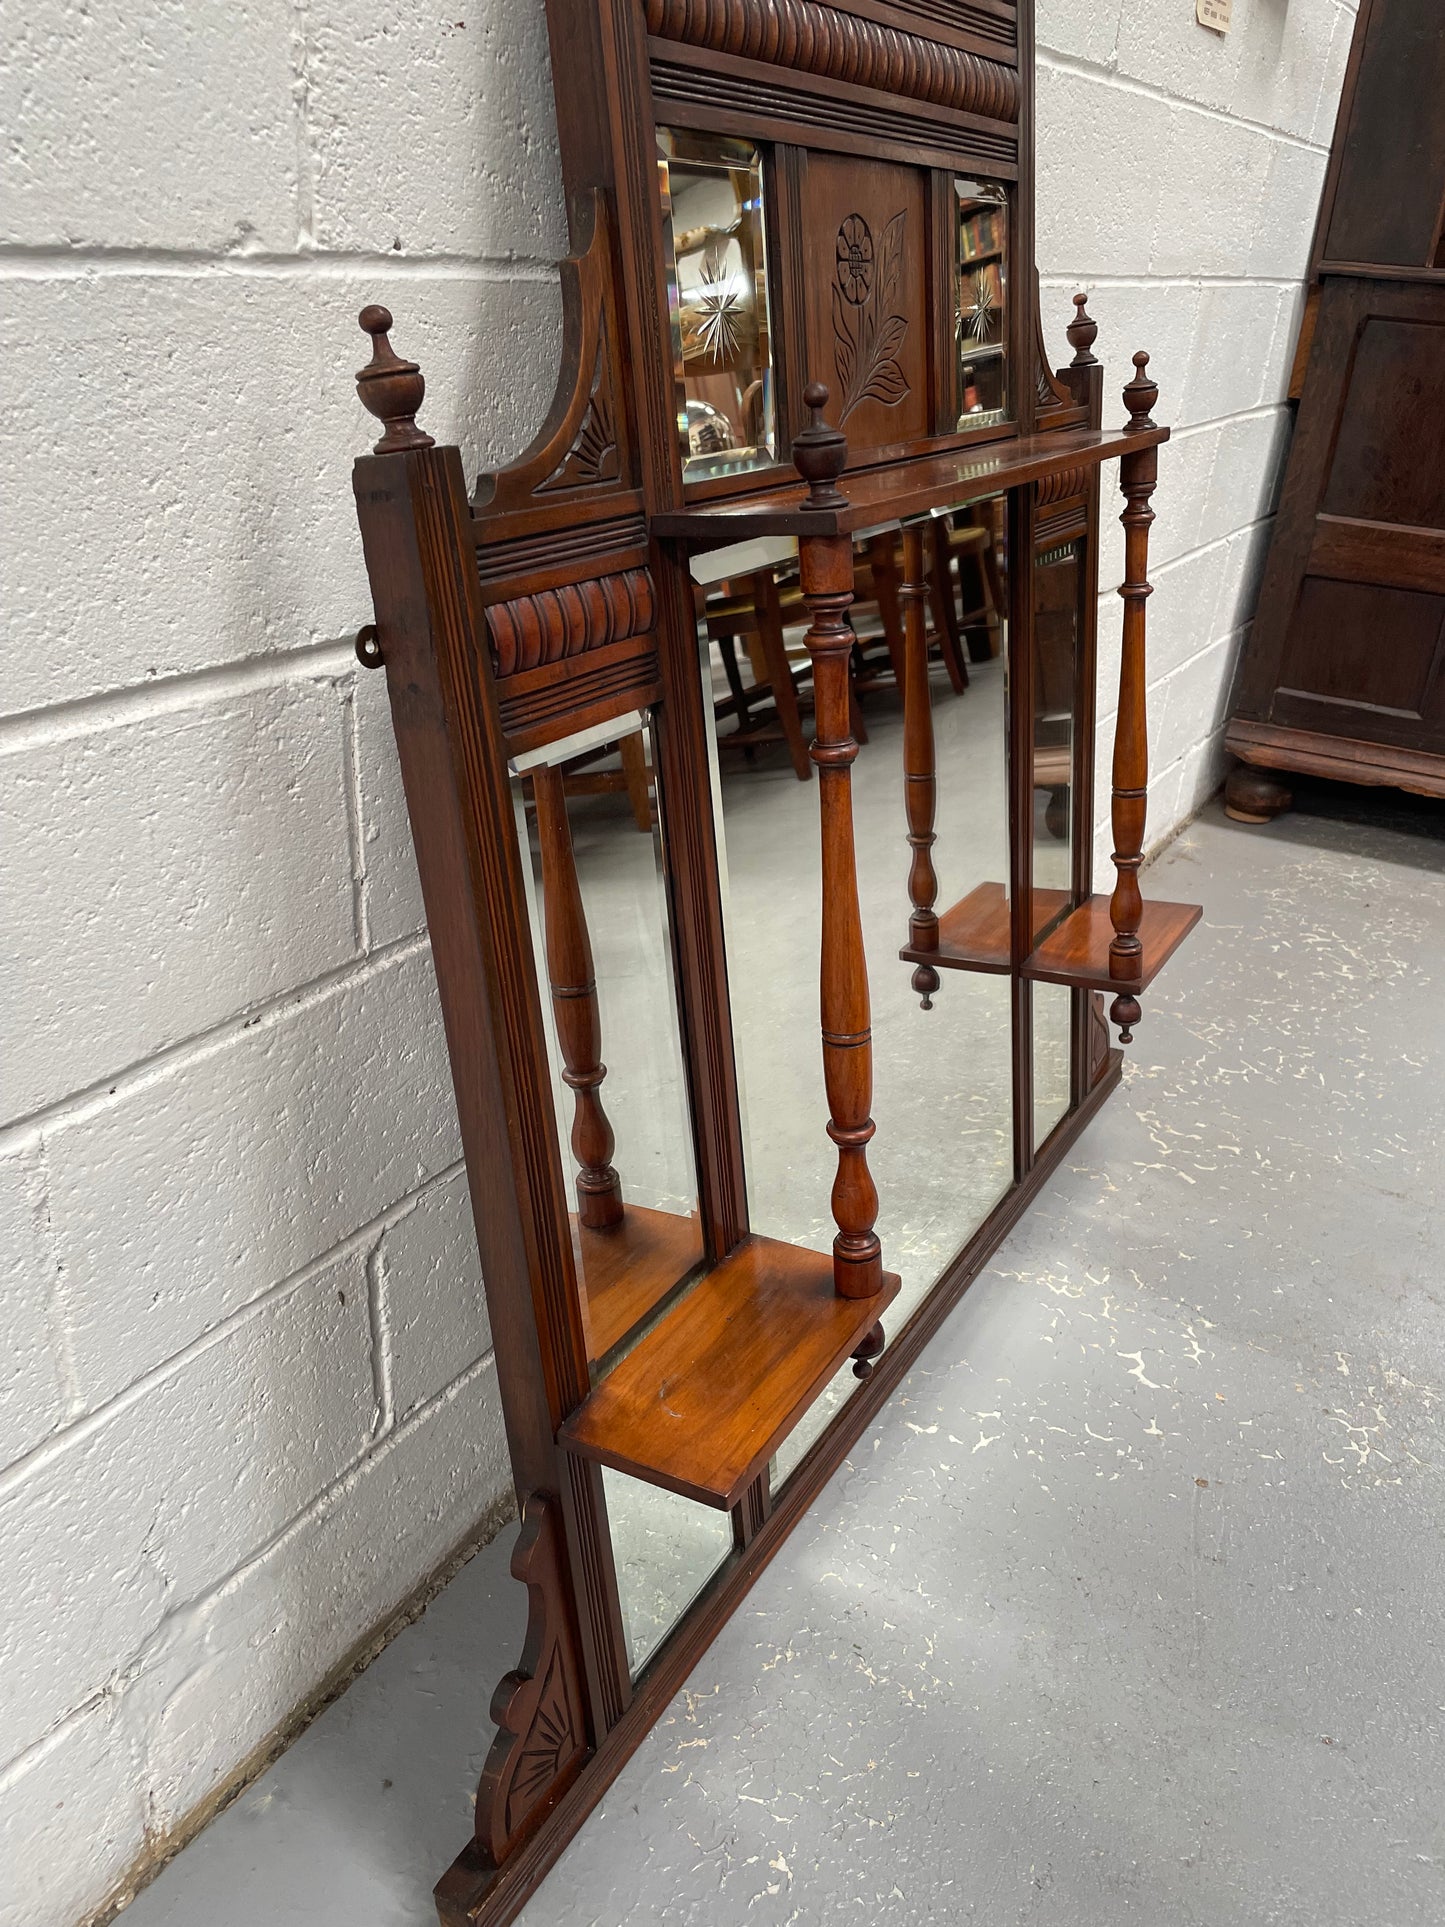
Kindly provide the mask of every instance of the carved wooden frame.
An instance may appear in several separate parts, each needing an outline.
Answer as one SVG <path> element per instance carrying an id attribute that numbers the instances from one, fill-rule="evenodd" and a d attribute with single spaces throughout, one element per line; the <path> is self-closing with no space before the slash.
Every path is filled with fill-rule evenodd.
<path id="1" fill-rule="evenodd" d="M 377 622 L 358 641 L 362 661 L 385 669 L 440 988 L 522 1525 L 512 1569 L 529 1593 L 527 1645 L 492 1702 L 498 1732 L 479 1785 L 475 1835 L 436 1889 L 446 1927 L 499 1927 L 515 1914 L 819 1488 L 1120 1076 L 1097 993 L 1117 975 L 1115 1018 L 1131 1022 L 1148 975 L 1135 879 L 1142 842 L 1144 549 L 1157 446 L 1142 369 L 1131 388 L 1129 430 L 1106 434 L 1093 326 L 1079 296 L 1068 368 L 1048 367 L 1033 275 L 1032 0 L 546 0 L 555 69 L 569 78 L 557 107 L 574 253 L 561 267 L 564 355 L 554 404 L 528 451 L 468 494 L 458 454 L 418 428 L 422 374 L 390 348 L 385 310 L 362 313 L 375 346 L 358 387 L 386 432 L 355 468 L 355 491 Z M 741 528 L 797 535 L 814 670 L 825 877 L 822 1067 L 838 1159 L 833 1284 L 859 1312 L 849 1340 L 863 1384 L 775 1495 L 765 1471 L 729 1498 L 735 1552 L 635 1683 L 629 1674 L 599 1465 L 574 1444 L 591 1386 L 508 774 L 509 759 L 641 708 L 653 710 L 657 789 L 666 809 L 670 916 L 706 1259 L 718 1267 L 750 1236 L 704 705 L 687 553 Z M 873 1228 L 868 994 L 852 860 L 847 663 L 852 531 L 878 519 L 1006 489 L 1015 553 L 1031 556 L 1038 527 L 1081 535 L 1096 574 L 1100 461 L 1123 456 L 1130 542 L 1112 948 L 1058 978 L 1073 985 L 1073 1106 L 1041 1149 L 1016 1122 L 1016 1183 L 885 1352 L 876 1314 L 893 1292 Z M 777 433 L 796 461 L 715 483 L 685 485 L 676 431 L 654 144 L 658 124 L 743 133 L 771 151 L 769 256 L 785 326 L 776 332 Z M 918 430 L 895 444 L 877 432 L 839 484 L 848 450 L 806 356 L 803 211 L 811 166 L 845 172 L 856 156 L 916 184 L 924 274 L 883 220 L 884 273 L 843 318 L 852 356 L 843 414 L 911 383 L 903 342 L 927 385 Z M 958 430 L 951 312 L 952 176 L 1006 183 L 1015 271 L 1006 327 L 1015 414 L 981 431 Z M 932 732 L 911 675 L 907 751 L 916 985 L 930 977 Z M 1017 836 L 1010 883 L 1016 1115 L 1032 1115 L 1027 837 Z M 604 1214 L 611 1152 L 585 1013 L 568 1033 L 584 1173 Z M 1085 824 L 1092 818 L 1094 594 L 1083 594 L 1074 777 Z M 548 934 L 556 995 L 586 990 L 591 958 L 562 891 L 561 921 Z M 1014 569 L 1009 613 L 1017 676 L 1028 677 L 1029 569 Z M 922 543 L 907 539 L 909 638 L 921 636 Z M 1083 915 L 1092 887 L 1087 836 L 1075 837 L 1073 893 Z M 905 267 L 921 292 L 912 310 L 898 306 Z M 554 821 L 550 862 L 568 857 Z"/>

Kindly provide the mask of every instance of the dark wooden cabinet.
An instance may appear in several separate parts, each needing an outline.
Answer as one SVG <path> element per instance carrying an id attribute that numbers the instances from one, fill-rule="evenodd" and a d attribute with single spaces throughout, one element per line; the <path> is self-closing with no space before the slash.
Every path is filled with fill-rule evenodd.
<path id="1" fill-rule="evenodd" d="M 1032 4 L 1019 0 L 547 0 L 574 254 L 563 264 L 564 358 L 555 404 L 531 448 L 469 491 L 458 449 L 435 447 L 421 424 L 422 371 L 393 349 L 384 308 L 361 314 L 374 351 L 357 385 L 385 432 L 353 476 L 376 619 L 357 641 L 363 663 L 384 667 L 443 1008 L 522 1528 L 512 1566 L 530 1601 L 526 1648 L 497 1691 L 473 1837 L 436 1889 L 443 1922 L 494 1927 L 511 1918 L 893 1387 L 1113 1088 L 1148 986 L 1200 912 L 1145 901 L 1147 543 L 1162 444 L 1143 352 L 1109 428 L 1093 324 L 1078 296 L 1062 368 L 1046 357 L 1033 268 Z M 1096 892 L 1091 847 L 1101 466 L 1119 461 L 1128 564 L 1112 798 L 1115 876 Z M 874 598 L 884 631 L 861 639 L 856 599 Z M 754 685 L 743 684 L 737 637 L 758 641 Z M 777 744 L 776 782 L 752 756 Z M 771 700 L 772 732 L 748 721 Z"/>
<path id="2" fill-rule="evenodd" d="M 1445 24 L 1436 0 L 1367 0 L 1361 6 L 1322 205 L 1300 362 L 1304 371 L 1297 424 L 1255 620 L 1246 650 L 1226 745 L 1249 766 L 1230 775 L 1227 798 L 1232 815 L 1262 821 L 1288 803 L 1286 785 L 1264 772 L 1297 770 L 1445 796 L 1445 109 Z"/>

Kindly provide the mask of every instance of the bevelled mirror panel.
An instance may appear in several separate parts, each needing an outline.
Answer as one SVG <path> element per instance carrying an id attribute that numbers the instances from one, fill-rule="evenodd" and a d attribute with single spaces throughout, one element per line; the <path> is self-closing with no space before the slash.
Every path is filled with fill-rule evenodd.
<path id="1" fill-rule="evenodd" d="M 1007 348 L 1009 281 L 1009 208 L 1005 190 L 999 184 L 955 179 L 955 334 L 958 365 L 959 429 L 979 427 L 1008 420 L 1011 410 Z"/>
<path id="2" fill-rule="evenodd" d="M 659 128 L 659 168 L 679 432 L 685 479 L 698 480 L 768 465 L 775 457 L 774 388 L 765 237 L 764 181 L 761 151 L 751 143 L 725 135 Z"/>

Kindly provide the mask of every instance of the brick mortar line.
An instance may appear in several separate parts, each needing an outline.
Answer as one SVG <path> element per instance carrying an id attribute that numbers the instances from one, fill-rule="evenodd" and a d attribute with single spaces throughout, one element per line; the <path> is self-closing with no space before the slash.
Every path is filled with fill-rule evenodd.
<path id="1" fill-rule="evenodd" d="M 1116 90 L 1140 96 L 1258 133 L 1280 142 L 1327 156 L 1330 147 L 1303 136 L 1175 94 L 1114 69 L 1078 56 L 1040 46 L 1036 50 L 1038 64 L 1079 77 L 1102 83 Z"/>
<path id="2" fill-rule="evenodd" d="M 0 716 L 0 759 L 138 722 L 207 706 L 230 695 L 284 686 L 288 682 L 340 681 L 357 667 L 351 639 L 327 639 L 289 649 L 227 660 L 140 683 L 119 686 Z"/>
<path id="3" fill-rule="evenodd" d="M 345 280 L 362 273 L 385 273 L 401 279 L 473 279 L 505 285 L 516 282 L 557 285 L 558 259 L 544 255 L 476 256 L 442 253 L 415 255 L 357 250 L 269 251 L 226 253 L 202 249 L 154 247 L 115 247 L 102 244 L 25 244 L 0 241 L 0 278 L 66 279 L 119 277 L 156 278 L 223 278 L 238 275 L 266 279 Z"/>
<path id="4" fill-rule="evenodd" d="M 87 1715 L 113 1696 L 123 1711 L 125 1695 L 134 1679 L 142 1675 L 147 1651 L 171 1621 L 214 1604 L 239 1587 L 257 1566 L 310 1526 L 314 1516 L 343 1497 L 435 1414 L 496 1365 L 491 1351 L 465 1368 L 449 1384 L 413 1412 L 391 1434 L 365 1449 L 269 1538 L 208 1589 L 167 1609 L 130 1659 L 130 1675 L 117 1690 L 110 1682 L 88 1695 L 0 1767 L 0 1793 L 8 1792 Z M 510 1494 L 501 1494 L 499 1528 L 511 1514 L 505 1503 Z"/>
<path id="5" fill-rule="evenodd" d="M 208 1028 L 166 1046 L 0 1127 L 0 1159 L 31 1146 L 51 1130 L 90 1119 L 181 1070 L 216 1056 L 246 1036 L 273 1028 L 354 985 L 378 977 L 429 951 L 429 936 L 422 930 L 345 961 L 329 971 L 253 1005 L 244 1006 Z"/>
<path id="6" fill-rule="evenodd" d="M 455 1179 L 465 1169 L 462 1160 L 454 1160 L 325 1251 L 235 1309 L 167 1357 L 148 1368 L 123 1389 L 52 1433 L 0 1472 L 0 1505 L 67 1453 L 94 1436 L 157 1387 L 186 1372 L 194 1362 L 238 1330 L 317 1281 L 338 1260 L 372 1248 L 390 1231 L 413 1215 L 427 1197 Z M 342 1479 L 390 1438 L 402 1435 L 416 1414 L 408 1414 L 402 1425 L 373 1440 L 335 1479 Z"/>

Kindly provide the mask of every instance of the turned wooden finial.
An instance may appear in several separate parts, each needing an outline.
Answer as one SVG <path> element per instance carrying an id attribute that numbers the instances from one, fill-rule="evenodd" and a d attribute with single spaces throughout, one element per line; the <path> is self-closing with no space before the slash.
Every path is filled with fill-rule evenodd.
<path id="1" fill-rule="evenodd" d="M 374 446 L 373 453 L 387 453 L 434 446 L 434 438 L 417 427 L 415 418 L 425 395 L 425 382 L 417 363 L 397 357 L 387 337 L 394 321 L 390 312 L 381 305 L 368 305 L 359 314 L 359 326 L 373 338 L 372 360 L 356 375 L 357 391 L 364 406 L 385 425 L 385 434 Z"/>
<path id="2" fill-rule="evenodd" d="M 846 505 L 846 498 L 835 486 L 847 463 L 847 441 L 842 432 L 826 423 L 822 413 L 829 399 L 829 390 L 825 384 L 813 381 L 805 389 L 803 399 L 811 414 L 810 424 L 792 442 L 792 456 L 795 467 L 809 485 L 809 494 L 802 507 L 812 510 L 829 510 Z"/>
<path id="3" fill-rule="evenodd" d="M 1098 365 L 1098 358 L 1091 352 L 1098 333 L 1098 325 L 1086 311 L 1087 292 L 1079 292 L 1072 297 L 1075 313 L 1073 318 L 1066 328 L 1066 335 L 1074 351 L 1071 366 L 1082 367 Z"/>
<path id="4" fill-rule="evenodd" d="M 1150 360 L 1147 353 L 1139 351 L 1132 357 L 1136 374 L 1123 391 L 1123 399 L 1129 411 L 1129 419 L 1125 426 L 1126 430 L 1149 430 L 1156 426 L 1151 417 L 1151 410 L 1158 397 L 1158 385 L 1144 373 Z"/>

